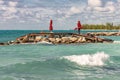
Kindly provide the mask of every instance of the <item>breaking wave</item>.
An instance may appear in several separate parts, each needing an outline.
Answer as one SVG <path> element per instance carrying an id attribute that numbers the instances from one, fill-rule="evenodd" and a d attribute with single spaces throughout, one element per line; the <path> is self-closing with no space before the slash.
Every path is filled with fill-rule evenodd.
<path id="1" fill-rule="evenodd" d="M 82 65 L 95 66 L 101 66 L 105 65 L 105 61 L 108 60 L 109 56 L 110 55 L 103 53 L 105 52 L 98 52 L 95 54 L 89 55 L 91 54 L 83 55 L 77 55 L 67 56 L 61 57 L 75 63 L 79 64 L 77 65 Z"/>
<path id="2" fill-rule="evenodd" d="M 120 41 L 114 41 L 114 43 L 120 43 Z"/>
<path id="3" fill-rule="evenodd" d="M 53 44 L 51 42 L 43 41 L 35 43 L 34 42 L 32 43 L 20 43 L 23 44 L 47 44 L 45 45 L 49 44 Z"/>

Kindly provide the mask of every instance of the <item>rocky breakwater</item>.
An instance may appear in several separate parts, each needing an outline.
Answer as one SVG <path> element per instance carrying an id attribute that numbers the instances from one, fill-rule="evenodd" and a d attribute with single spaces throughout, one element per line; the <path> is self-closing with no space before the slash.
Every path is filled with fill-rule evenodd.
<path id="1" fill-rule="evenodd" d="M 65 44 L 78 43 L 85 43 L 86 41 L 85 37 L 80 36 L 78 37 L 74 37 L 70 36 L 72 37 L 67 37 L 55 38 L 48 38 L 47 41 L 52 42 L 54 44 Z"/>
<path id="2" fill-rule="evenodd" d="M 45 37 L 41 36 L 43 37 L 36 35 L 38 36 L 34 35 L 36 36 L 32 36 L 28 34 L 29 35 L 22 36 L 13 41 L 9 41 L 5 43 L 0 43 L 0 45 L 7 45 L 20 44 L 24 44 L 29 43 L 30 44 L 34 43 L 37 44 L 35 43 L 45 42 L 55 44 L 69 44 L 76 43 L 74 44 L 83 43 L 102 43 L 106 42 L 111 43 L 114 41 L 110 39 L 101 38 L 88 34 L 90 35 L 86 34 L 88 35 L 80 35 L 76 34 L 70 35 L 66 37 L 67 36 L 59 37 Z"/>
<path id="3" fill-rule="evenodd" d="M 88 35 L 101 36 L 120 36 L 120 32 L 90 32 L 92 33 L 87 33 Z"/>

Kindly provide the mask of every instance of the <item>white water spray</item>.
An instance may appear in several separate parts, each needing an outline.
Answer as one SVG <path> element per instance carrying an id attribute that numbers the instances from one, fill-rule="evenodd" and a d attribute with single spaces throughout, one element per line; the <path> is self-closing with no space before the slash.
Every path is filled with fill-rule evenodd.
<path id="1" fill-rule="evenodd" d="M 75 55 L 69 56 L 65 56 L 62 58 L 69 60 L 69 61 L 77 63 L 79 65 L 83 65 L 96 66 L 101 66 L 106 65 L 104 63 L 109 57 L 109 55 L 104 53 L 105 52 L 97 52 L 96 54 L 90 55 L 89 54 L 85 55 Z"/>
<path id="2" fill-rule="evenodd" d="M 115 41 L 112 43 L 120 43 L 120 41 Z"/>

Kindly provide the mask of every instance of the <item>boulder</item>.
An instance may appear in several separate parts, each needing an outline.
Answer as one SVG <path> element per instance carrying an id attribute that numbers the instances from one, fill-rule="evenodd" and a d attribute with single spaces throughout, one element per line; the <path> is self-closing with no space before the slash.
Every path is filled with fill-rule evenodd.
<path id="1" fill-rule="evenodd" d="M 0 43 L 0 45 L 6 45 L 4 43 Z"/>
<path id="2" fill-rule="evenodd" d="M 9 43 L 5 42 L 4 45 L 9 45 Z"/>
<path id="3" fill-rule="evenodd" d="M 91 35 L 91 34 L 95 36 L 120 36 L 120 32 L 93 32 L 89 33 L 86 34 L 90 35 Z"/>
<path id="4" fill-rule="evenodd" d="M 78 43 L 82 43 L 86 42 L 86 41 L 85 37 L 81 37 L 83 36 L 79 37 L 77 41 Z"/>
<path id="5" fill-rule="evenodd" d="M 72 43 L 77 41 L 79 39 L 76 37 L 70 37 L 69 39 L 71 43 L 72 41 Z"/>
<path id="6" fill-rule="evenodd" d="M 84 37 L 83 36 L 81 41 L 83 42 L 86 42 L 86 38 Z"/>
<path id="7" fill-rule="evenodd" d="M 85 38 L 86 41 L 91 41 L 91 37 L 87 36 Z"/>
<path id="8" fill-rule="evenodd" d="M 53 42 L 53 43 L 57 40 L 54 38 L 48 38 L 49 42 Z"/>
<path id="9" fill-rule="evenodd" d="M 103 42 L 103 39 L 101 38 L 96 39 L 99 41 L 97 42 Z"/>
<path id="10" fill-rule="evenodd" d="M 43 38 L 39 36 L 36 36 L 35 41 L 37 41 L 37 42 L 41 40 Z"/>
<path id="11" fill-rule="evenodd" d="M 24 35 L 26 36 L 22 36 L 16 39 L 18 41 L 21 43 L 24 43 L 29 42 L 28 37 L 28 35 Z"/>
<path id="12" fill-rule="evenodd" d="M 91 43 L 91 40 L 88 40 L 85 42 L 90 43 Z"/>
<path id="13" fill-rule="evenodd" d="M 19 44 L 21 43 L 17 40 L 15 40 L 13 44 Z"/>
<path id="14" fill-rule="evenodd" d="M 62 37 L 62 43 L 66 43 L 67 42 L 68 44 L 69 40 L 70 42 L 69 37 Z"/>
<path id="15" fill-rule="evenodd" d="M 45 41 L 49 42 L 49 39 L 45 38 L 42 38 L 41 41 Z"/>
<path id="16" fill-rule="evenodd" d="M 10 44 L 14 44 L 14 41 L 9 41 L 6 43 Z"/>
<path id="17" fill-rule="evenodd" d="M 115 34 L 114 32 L 114 36 L 120 36 L 120 32 L 116 32 Z"/>
<path id="18" fill-rule="evenodd" d="M 60 43 L 62 40 L 61 38 L 56 38 L 56 43 Z"/>
<path id="19" fill-rule="evenodd" d="M 102 42 L 109 42 L 109 43 L 114 41 L 112 39 L 108 39 L 106 38 L 102 40 L 104 41 Z"/>
<path id="20" fill-rule="evenodd" d="M 112 36 L 113 33 L 106 33 L 106 36 Z"/>
<path id="21" fill-rule="evenodd" d="M 79 37 L 77 41 L 77 43 L 83 42 L 82 41 L 82 37 Z"/>

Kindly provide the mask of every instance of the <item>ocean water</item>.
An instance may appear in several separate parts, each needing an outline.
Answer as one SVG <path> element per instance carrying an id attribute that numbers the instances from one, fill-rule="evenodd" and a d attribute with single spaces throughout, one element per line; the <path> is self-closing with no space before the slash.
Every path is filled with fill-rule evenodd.
<path id="1" fill-rule="evenodd" d="M 0 80 L 119 80 L 120 78 L 120 36 L 104 36 L 105 38 L 109 38 L 115 40 L 115 42 L 113 43 L 93 43 L 85 44 L 87 43 L 81 44 L 70 44 L 64 45 L 66 44 L 58 45 L 52 45 L 32 44 L 26 44 L 16 45 L 4 46 L 0 46 Z M 13 40 L 18 37 L 32 32 L 40 32 L 35 30 L 34 31 L 22 30 L 13 30 L 15 31 L 11 30 L 7 31 L 7 30 L 2 31 L 1 29 L 0 34 L 0 42 L 8 41 L 9 40 Z M 82 31 L 82 33 L 85 33 L 91 31 L 89 30 L 90 31 L 85 30 L 87 31 Z M 69 32 L 73 32 L 71 31 L 66 31 Z"/>

